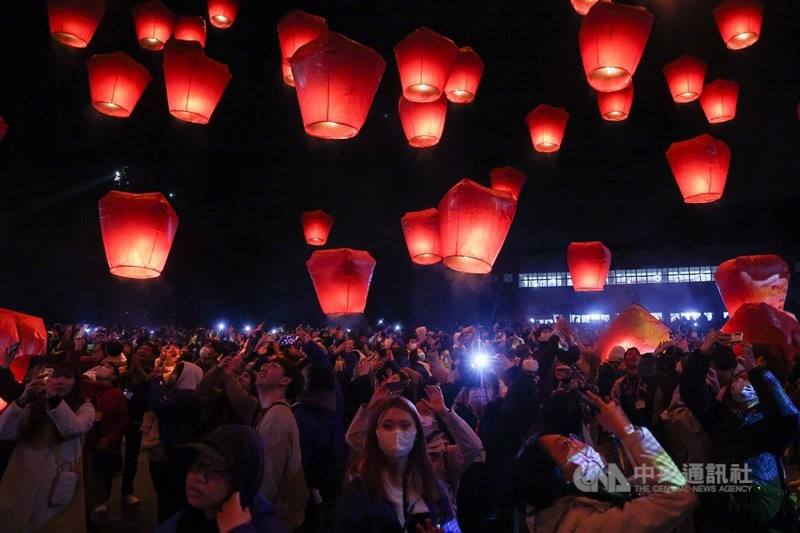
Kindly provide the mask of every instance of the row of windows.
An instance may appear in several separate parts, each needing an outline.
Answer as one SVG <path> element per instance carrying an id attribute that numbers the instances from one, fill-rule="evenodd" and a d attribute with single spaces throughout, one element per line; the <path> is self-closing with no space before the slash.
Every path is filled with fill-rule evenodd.
<path id="1" fill-rule="evenodd" d="M 714 320 L 714 312 L 699 312 L 689 311 L 687 312 L 665 313 L 659 312 L 651 312 L 651 315 L 658 320 L 663 320 L 666 313 L 669 316 L 669 321 L 674 322 L 682 319 L 686 319 L 696 321 L 703 315 L 708 321 Z M 601 313 L 591 313 L 589 314 L 569 314 L 569 321 L 572 323 L 584 323 L 609 322 L 612 315 Z M 530 318 L 531 323 L 548 324 L 554 324 L 555 318 L 545 317 L 547 318 Z M 729 316 L 728 312 L 722 312 L 722 318 L 726 320 Z"/>
<path id="2" fill-rule="evenodd" d="M 687 267 L 653 268 L 610 270 L 605 284 L 610 285 L 652 284 L 659 283 L 689 283 L 714 281 L 717 266 L 693 266 Z M 569 272 L 548 272 L 546 273 L 520 273 L 518 279 L 518 287 L 523 288 L 561 287 L 572 286 L 572 280 Z M 507 273 L 504 277 L 505 282 L 512 281 Z"/>

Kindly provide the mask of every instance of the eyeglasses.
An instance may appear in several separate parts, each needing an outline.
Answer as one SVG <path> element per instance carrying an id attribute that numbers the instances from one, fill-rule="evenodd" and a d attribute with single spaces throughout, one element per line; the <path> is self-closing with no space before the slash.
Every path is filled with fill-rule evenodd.
<path id="1" fill-rule="evenodd" d="M 230 473 L 230 470 L 222 466 L 216 464 L 201 462 L 203 461 L 196 461 L 191 464 L 189 471 L 201 475 L 205 482 L 222 480 L 228 477 Z"/>

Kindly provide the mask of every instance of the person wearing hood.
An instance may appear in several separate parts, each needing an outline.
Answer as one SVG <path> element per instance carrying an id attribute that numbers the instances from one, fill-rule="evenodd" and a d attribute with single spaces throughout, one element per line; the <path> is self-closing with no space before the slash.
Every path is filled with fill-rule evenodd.
<path id="1" fill-rule="evenodd" d="M 259 491 L 264 469 L 263 460 L 263 444 L 257 432 L 248 426 L 229 425 L 218 428 L 199 441 L 186 445 L 184 452 L 185 458 L 191 460 L 185 480 L 186 505 L 172 516 L 157 529 L 155 533 L 285 533 L 286 529 L 277 517 L 274 510 Z"/>

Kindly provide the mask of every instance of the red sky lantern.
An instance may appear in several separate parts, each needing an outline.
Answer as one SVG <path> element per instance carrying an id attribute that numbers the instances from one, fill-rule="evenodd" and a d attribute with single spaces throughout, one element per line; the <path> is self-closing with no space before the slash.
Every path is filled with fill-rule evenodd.
<path id="1" fill-rule="evenodd" d="M 385 68 L 385 61 L 376 51 L 335 32 L 328 32 L 298 49 L 291 58 L 290 62 L 305 130 L 311 136 L 329 139 L 347 139 L 357 135 L 365 121 Z"/>
<path id="2" fill-rule="evenodd" d="M 111 191 L 99 201 L 99 211 L 101 231 L 107 259 L 111 274 L 126 278 L 143 279 L 159 277 L 164 267 L 178 226 L 179 220 L 171 205 L 161 193 L 136 194 L 117 191 Z"/>
<path id="3" fill-rule="evenodd" d="M 445 265 L 454 270 L 467 273 L 485 274 L 490 273 L 509 231 L 515 215 L 517 205 L 510 192 L 496 191 L 482 186 L 469 179 L 463 179 L 448 191 L 439 204 L 441 252 Z"/>
<path id="4" fill-rule="evenodd" d="M 561 145 L 569 116 L 569 114 L 564 108 L 554 107 L 545 104 L 541 104 L 530 112 L 526 117 L 526 122 L 528 126 L 534 150 L 545 153 L 558 151 Z"/>
<path id="5" fill-rule="evenodd" d="M 104 114 L 115 117 L 127 117 L 131 114 L 144 90 L 151 80 L 150 72 L 123 52 L 94 55 L 87 62 L 91 98 L 92 104 L 96 110 Z"/>
<path id="6" fill-rule="evenodd" d="M 667 81 L 673 100 L 677 103 L 685 103 L 693 101 L 700 97 L 703 91 L 703 87 L 707 66 L 705 62 L 699 59 L 689 55 L 684 55 L 664 66 L 663 73 Z"/>
<path id="7" fill-rule="evenodd" d="M 579 34 L 579 42 L 584 69 L 588 82 L 593 89 L 602 92 L 607 92 L 621 90 L 631 83 L 633 75 L 638 65 L 646 45 L 652 25 L 653 16 L 643 8 L 605 2 L 601 2 L 592 7 L 584 19 Z"/>
<path id="8" fill-rule="evenodd" d="M 495 168 L 490 171 L 491 189 L 498 191 L 505 191 L 510 193 L 515 201 L 518 201 L 521 191 L 527 178 L 525 174 L 520 170 L 509 166 Z"/>
<path id="9" fill-rule="evenodd" d="M 2 141 L 5 137 L 8 129 L 8 125 L 5 120 L 4 117 L 0 116 L 0 141 Z"/>
<path id="10" fill-rule="evenodd" d="M 198 42 L 204 49 L 206 42 L 206 28 L 205 19 L 200 16 L 177 16 L 174 32 L 174 38 L 178 40 L 187 41 L 193 41 Z"/>
<path id="11" fill-rule="evenodd" d="M 372 276 L 376 263 L 375 259 L 366 251 L 343 248 L 343 249 L 318 250 L 313 252 L 306 265 L 313 283 L 323 313 L 330 317 L 363 313 L 366 305 Z"/>
<path id="12" fill-rule="evenodd" d="M 32 356 L 46 355 L 47 347 L 47 333 L 44 322 L 41 318 L 8 309 L 0 308 L 0 354 L 4 353 L 9 346 L 19 342 L 19 347 L 14 358 L 11 362 L 10 368 L 16 380 L 21 383 L 27 371 L 29 361 Z"/>
<path id="13" fill-rule="evenodd" d="M 730 121 L 735 117 L 738 98 L 739 86 L 735 81 L 719 79 L 713 82 L 706 84 L 700 97 L 700 103 L 709 123 L 720 123 Z"/>
<path id="14" fill-rule="evenodd" d="M 743 340 L 752 344 L 760 343 L 779 346 L 786 349 L 787 360 L 784 362 L 787 366 L 793 363 L 800 348 L 800 326 L 794 316 L 764 303 L 747 303 L 740 306 L 737 310 L 723 326 L 720 330 L 727 333 L 742 332 Z"/>
<path id="15" fill-rule="evenodd" d="M 322 35 L 328 30 L 328 24 L 324 18 L 296 9 L 286 14 L 279 22 L 277 28 L 282 60 L 282 74 L 285 83 L 290 86 L 295 86 L 294 78 L 289 60 L 299 48 Z"/>
<path id="16" fill-rule="evenodd" d="M 208 14 L 211 25 L 219 29 L 227 29 L 231 27 L 235 21 L 239 6 L 238 0 L 208 0 Z"/>
<path id="17" fill-rule="evenodd" d="M 163 65 L 169 110 L 171 114 L 180 120 L 200 124 L 208 123 L 231 77 L 228 67 L 205 56 L 203 49 L 198 43 L 186 41 L 170 41 L 166 48 Z"/>
<path id="18" fill-rule="evenodd" d="M 589 11 L 591 7 L 595 5 L 599 1 L 609 2 L 612 0 L 571 0 L 572 5 L 576 12 L 581 15 L 586 15 Z"/>
<path id="19" fill-rule="evenodd" d="M 779 310 L 783 310 L 787 294 L 790 275 L 788 264 L 780 256 L 771 254 L 760 255 L 740 256 L 726 261 L 720 264 L 715 274 L 716 284 L 728 312 L 732 317 L 739 307 L 747 303 L 765 303 Z"/>
<path id="20" fill-rule="evenodd" d="M 448 100 L 454 103 L 462 104 L 471 103 L 474 99 L 484 71 L 484 63 L 475 51 L 470 46 L 459 48 L 457 57 L 453 66 L 445 87 L 445 91 Z"/>
<path id="21" fill-rule="evenodd" d="M 634 93 L 633 82 L 625 88 L 618 91 L 608 92 L 596 92 L 599 109 L 602 118 L 607 121 L 622 121 L 628 118 L 633 101 Z"/>
<path id="22" fill-rule="evenodd" d="M 763 8 L 760 2 L 756 0 L 726 0 L 716 7 L 713 11 L 714 18 L 723 41 L 729 49 L 736 50 L 746 48 L 754 44 L 759 39 L 763 16 Z"/>
<path id="23" fill-rule="evenodd" d="M 159 1 L 153 1 L 136 5 L 132 9 L 132 14 L 138 40 L 142 48 L 155 51 L 163 49 L 173 32 L 175 24 L 175 15 Z"/>
<path id="24" fill-rule="evenodd" d="M 668 326 L 653 317 L 647 309 L 635 303 L 614 318 L 605 330 L 600 334 L 599 341 L 601 362 L 606 360 L 612 348 L 616 346 L 621 346 L 626 349 L 636 347 L 642 354 L 652 352 L 662 342 L 670 340 L 670 331 Z"/>
<path id="25" fill-rule="evenodd" d="M 602 291 L 608 275 L 611 261 L 611 252 L 601 241 L 591 241 L 589 242 L 573 242 L 569 244 L 567 251 L 567 261 L 574 289 L 579 292 L 590 291 Z"/>
<path id="26" fill-rule="evenodd" d="M 730 164 L 731 152 L 728 146 L 722 141 L 715 138 L 708 134 L 704 134 L 697 137 L 683 141 L 673 143 L 667 151 L 666 156 L 685 203 L 706 203 L 718 200 L 723 194 Z"/>
<path id="27" fill-rule="evenodd" d="M 432 102 L 412 102 L 401 95 L 398 104 L 398 110 L 404 132 L 410 145 L 416 148 L 424 148 L 433 146 L 439 143 L 444 128 L 447 111 L 447 100 L 443 94 L 439 99 Z"/>
<path id="28" fill-rule="evenodd" d="M 428 102 L 437 100 L 445 88 L 452 69 L 459 54 L 459 50 L 453 41 L 425 27 L 421 27 L 406 37 L 393 48 L 398 68 L 403 95 L 409 100 L 417 102 Z"/>
<path id="29" fill-rule="evenodd" d="M 401 219 L 401 223 L 406 242 L 412 262 L 422 265 L 431 265 L 441 261 L 440 228 L 439 212 L 435 207 L 425 210 L 406 213 Z"/>
<path id="30" fill-rule="evenodd" d="M 305 212 L 301 215 L 301 221 L 306 241 L 309 245 L 316 246 L 321 246 L 325 245 L 329 236 L 334 220 L 332 216 L 322 210 L 313 210 L 315 211 Z"/>
<path id="31" fill-rule="evenodd" d="M 101 20 L 105 10 L 105 0 L 47 0 L 48 12 L 51 35 L 57 41 L 65 45 L 77 48 L 86 48 L 91 40 Z"/>

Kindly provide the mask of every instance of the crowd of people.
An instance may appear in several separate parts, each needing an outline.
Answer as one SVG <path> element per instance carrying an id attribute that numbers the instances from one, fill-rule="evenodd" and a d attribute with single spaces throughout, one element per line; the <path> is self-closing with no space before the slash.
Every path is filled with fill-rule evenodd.
<path id="1" fill-rule="evenodd" d="M 595 329 L 576 330 L 561 317 L 551 325 L 529 323 L 487 328 L 468 326 L 446 331 L 420 326 L 406 333 L 398 328 L 301 327 L 281 329 L 90 328 L 86 325 L 52 324 L 46 353 L 31 358 L 21 384 L 9 370 L 15 347 L 7 349 L 0 368 L 0 529 L 10 532 L 94 530 L 107 514 L 113 496 L 126 506 L 140 505 L 134 487 L 139 456 L 146 453 L 150 480 L 157 498 L 157 532 L 349 532 L 748 531 L 791 531 L 797 528 L 796 498 L 784 463 L 795 460 L 800 416 L 793 400 L 800 369 L 782 346 L 753 345 L 713 329 L 677 328 L 672 339 L 648 354 L 618 346 L 601 358 Z M 121 495 L 112 495 L 112 479 L 121 473 Z"/>

